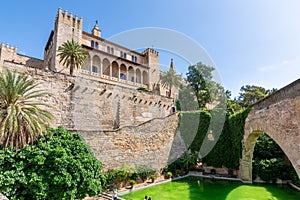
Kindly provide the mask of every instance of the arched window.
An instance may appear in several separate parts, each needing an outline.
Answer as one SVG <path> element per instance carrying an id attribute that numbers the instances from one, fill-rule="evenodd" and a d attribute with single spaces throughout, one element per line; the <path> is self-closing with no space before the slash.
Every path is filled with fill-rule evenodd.
<path id="1" fill-rule="evenodd" d="M 134 79 L 134 70 L 132 66 L 129 66 L 128 70 L 128 74 L 129 78 L 128 76 L 128 81 L 135 82 Z"/>
<path id="2" fill-rule="evenodd" d="M 127 80 L 126 73 L 127 75 L 127 69 L 125 65 L 123 64 L 121 64 L 120 67 L 120 79 L 125 80 Z"/>
<path id="3" fill-rule="evenodd" d="M 97 41 L 95 44 L 95 48 L 98 49 L 99 49 L 99 45 Z"/>
<path id="4" fill-rule="evenodd" d="M 114 48 L 111 48 L 111 54 L 114 54 Z"/>
<path id="5" fill-rule="evenodd" d="M 134 58 L 134 62 L 137 62 L 137 57 L 135 56 Z"/>
<path id="6" fill-rule="evenodd" d="M 98 68 L 96 66 L 92 66 L 92 72 L 97 73 L 98 73 Z"/>
<path id="7" fill-rule="evenodd" d="M 135 58 L 133 54 L 132 56 L 132 60 L 134 63 Z"/>
<path id="8" fill-rule="evenodd" d="M 126 53 L 124 51 L 124 57 L 126 60 Z"/>
<path id="9" fill-rule="evenodd" d="M 126 75 L 124 73 L 120 73 L 120 79 L 122 80 L 126 80 Z"/>
<path id="10" fill-rule="evenodd" d="M 113 62 L 112 63 L 112 77 L 118 78 L 119 76 L 119 67 L 117 62 L 115 61 Z"/>
<path id="11" fill-rule="evenodd" d="M 91 43 L 91 47 L 94 48 L 94 41 L 92 39 Z"/>
<path id="12" fill-rule="evenodd" d="M 103 64 L 102 68 L 103 66 L 103 72 L 102 70 L 103 74 L 104 75 L 110 76 L 110 64 L 108 59 L 106 58 L 104 59 L 103 60 Z"/>
<path id="13" fill-rule="evenodd" d="M 145 71 L 144 70 L 142 74 L 143 80 L 143 84 L 146 85 L 148 84 L 148 73 Z"/>
<path id="14" fill-rule="evenodd" d="M 138 69 L 136 69 L 136 83 L 141 83 L 141 71 Z"/>
<path id="15" fill-rule="evenodd" d="M 101 62 L 100 58 L 96 55 L 94 56 L 93 57 L 92 64 L 93 64 L 92 68 L 92 72 L 96 73 L 100 73 Z"/>
<path id="16" fill-rule="evenodd" d="M 107 46 L 107 53 L 110 53 L 110 48 L 111 47 Z"/>
<path id="17" fill-rule="evenodd" d="M 123 53 L 124 52 L 120 51 L 120 57 L 123 57 Z"/>
<path id="18" fill-rule="evenodd" d="M 83 63 L 82 69 L 87 70 L 85 71 L 90 71 L 91 61 L 91 59 L 90 55 L 87 55 L 87 57 L 84 64 Z"/>

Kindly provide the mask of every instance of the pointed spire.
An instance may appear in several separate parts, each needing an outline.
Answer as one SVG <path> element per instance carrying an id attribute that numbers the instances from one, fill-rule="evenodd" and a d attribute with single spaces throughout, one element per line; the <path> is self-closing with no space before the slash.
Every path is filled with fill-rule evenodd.
<path id="1" fill-rule="evenodd" d="M 171 69 L 175 70 L 173 61 L 173 57 L 171 60 L 170 66 L 170 70 Z"/>

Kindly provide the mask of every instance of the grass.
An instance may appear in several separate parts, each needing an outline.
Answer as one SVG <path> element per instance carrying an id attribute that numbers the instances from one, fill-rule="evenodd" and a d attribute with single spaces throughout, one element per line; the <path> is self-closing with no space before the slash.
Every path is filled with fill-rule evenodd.
<path id="1" fill-rule="evenodd" d="M 173 181 L 168 183 L 162 184 L 133 192 L 122 196 L 124 198 L 127 200 L 141 200 L 146 195 L 151 196 L 152 200 L 199 200 L 265 200 L 300 200 L 300 192 L 296 191 L 292 189 L 287 186 L 267 185 L 246 185 L 239 182 L 235 182 L 211 180 L 207 179 L 195 178 L 186 178 L 177 181 Z"/>

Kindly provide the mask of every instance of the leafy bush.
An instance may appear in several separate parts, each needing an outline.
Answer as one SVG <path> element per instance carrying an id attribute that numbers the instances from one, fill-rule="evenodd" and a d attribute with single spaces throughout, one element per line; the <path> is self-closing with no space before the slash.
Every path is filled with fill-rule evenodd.
<path id="1" fill-rule="evenodd" d="M 277 177 L 278 178 L 281 178 L 283 172 L 286 167 L 286 165 L 282 159 L 278 158 L 273 158 L 269 159 L 264 159 L 260 160 L 258 159 L 253 161 L 253 174 L 255 174 L 259 176 L 262 180 L 269 182 L 269 181 L 276 182 Z"/>
<path id="2" fill-rule="evenodd" d="M 116 174 L 117 170 L 115 169 L 110 169 L 103 174 L 105 178 L 105 182 L 104 182 L 102 187 L 104 188 L 102 189 L 109 190 L 113 189 L 114 186 L 116 181 Z"/>
<path id="3" fill-rule="evenodd" d="M 284 153 L 277 143 L 270 137 L 267 134 L 263 133 L 258 138 L 254 148 L 253 157 L 253 168 L 252 175 L 254 179 L 258 175 L 262 180 L 267 181 L 276 181 L 277 178 L 286 179 L 290 179 L 292 175 L 290 175 L 293 168 L 292 166 L 284 162 L 283 158 L 286 157 Z"/>
<path id="4" fill-rule="evenodd" d="M 171 173 L 173 172 L 167 172 L 165 176 L 167 177 L 165 178 L 171 178 L 173 174 Z"/>
<path id="5" fill-rule="evenodd" d="M 146 92 L 148 93 L 151 93 L 151 91 L 146 88 L 142 87 L 136 89 L 139 91 Z"/>
<path id="6" fill-rule="evenodd" d="M 20 199 L 81 199 L 87 195 L 95 195 L 101 193 L 101 182 L 105 182 L 105 178 L 100 173 L 102 169 L 102 163 L 96 159 L 88 146 L 84 143 L 81 134 L 72 134 L 60 127 L 61 128 L 51 130 L 49 135 L 39 140 L 34 146 L 27 146 L 17 152 L 13 149 L 0 149 L 0 191 L 11 200 Z"/>
<path id="7" fill-rule="evenodd" d="M 296 186 L 300 187 L 300 177 L 299 179 L 298 175 L 294 169 L 292 169 L 290 174 L 292 182 L 294 183 L 292 184 L 298 185 Z"/>
<path id="8" fill-rule="evenodd" d="M 139 166 L 135 168 L 127 165 L 123 165 L 115 169 L 109 169 L 105 174 L 106 179 L 104 186 L 105 189 L 111 189 L 115 187 L 116 186 L 120 187 L 121 186 L 125 186 L 133 180 L 136 181 L 141 178 L 143 182 L 145 181 L 153 175 L 157 176 L 156 175 L 156 170 L 144 165 Z"/>
<path id="9" fill-rule="evenodd" d="M 136 181 L 134 180 L 130 180 L 129 183 L 132 188 L 136 183 Z"/>
<path id="10" fill-rule="evenodd" d="M 155 170 L 145 165 L 142 165 L 137 167 L 137 172 L 140 178 L 144 181 L 152 175 L 153 175 L 157 172 Z"/>
<path id="11" fill-rule="evenodd" d="M 197 163 L 198 159 L 198 154 L 196 153 L 190 153 L 186 151 L 181 157 L 176 160 L 165 167 L 163 171 L 166 173 L 168 172 L 172 172 L 172 174 L 181 175 L 187 173 L 195 167 Z"/>
<path id="12" fill-rule="evenodd" d="M 157 177 L 157 175 L 156 174 L 152 174 L 150 177 L 151 181 L 154 182 Z"/>

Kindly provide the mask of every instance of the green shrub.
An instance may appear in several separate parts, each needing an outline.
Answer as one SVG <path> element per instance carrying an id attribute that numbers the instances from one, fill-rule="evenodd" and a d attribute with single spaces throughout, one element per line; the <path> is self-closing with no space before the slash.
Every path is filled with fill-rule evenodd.
<path id="1" fill-rule="evenodd" d="M 198 159 L 198 154 L 196 153 L 190 153 L 186 151 L 182 156 L 173 162 L 171 163 L 163 169 L 163 173 L 164 171 L 165 173 L 169 171 L 173 173 L 173 174 L 180 175 L 187 173 L 191 170 L 194 169 L 197 163 Z"/>
<path id="2" fill-rule="evenodd" d="M 111 169 L 106 172 L 105 174 L 106 180 L 104 184 L 104 188 L 107 189 L 111 189 L 115 186 L 117 185 L 118 187 L 122 185 L 123 183 L 123 186 L 127 185 L 132 180 L 136 181 L 140 178 L 141 178 L 143 182 L 152 175 L 156 175 L 156 170 L 144 165 L 139 166 L 136 168 L 130 166 L 124 165 L 121 166 L 115 169 Z"/>
<path id="3" fill-rule="evenodd" d="M 278 178 L 281 178 L 283 171 L 286 167 L 286 165 L 282 159 L 278 158 L 272 158 L 270 159 L 264 159 L 260 160 L 258 159 L 253 161 L 253 170 L 254 174 L 258 175 L 262 180 L 269 182 L 276 182 L 277 177 Z"/>
<path id="4" fill-rule="evenodd" d="M 81 199 L 87 195 L 95 195 L 101 193 L 102 182 L 105 182 L 105 177 L 101 174 L 102 166 L 101 162 L 96 159 L 88 146 L 84 143 L 81 135 L 77 133 L 72 134 L 60 127 L 60 128 L 51 130 L 49 135 L 39 140 L 34 146 L 27 146 L 16 153 L 14 149 L 0 149 L 0 191 L 11 200 L 18 199 L 58 199 Z"/>
<path id="5" fill-rule="evenodd" d="M 156 173 L 157 172 L 153 169 L 145 165 L 140 165 L 142 166 L 139 166 L 136 168 L 137 172 L 138 173 L 140 178 L 144 181 L 152 175 Z"/>
<path id="6" fill-rule="evenodd" d="M 113 189 L 113 188 L 115 184 L 116 178 L 116 172 L 118 172 L 114 169 L 110 169 L 104 173 L 105 178 L 105 182 L 104 182 L 102 187 L 104 188 L 102 189 L 109 190 Z"/>
<path id="7" fill-rule="evenodd" d="M 298 175 L 294 169 L 294 167 L 291 171 L 290 175 L 291 177 L 291 181 L 292 179 L 293 184 L 298 185 L 296 186 L 300 187 L 300 180 L 298 176 Z"/>
<path id="8" fill-rule="evenodd" d="M 166 178 L 171 178 L 173 174 L 172 175 L 172 171 L 171 173 L 170 171 L 166 173 Z"/>
<path id="9" fill-rule="evenodd" d="M 130 180 L 129 183 L 132 188 L 136 183 L 136 181 L 134 180 Z"/>
<path id="10" fill-rule="evenodd" d="M 151 91 L 146 88 L 142 87 L 136 89 L 139 91 L 146 92 L 148 93 L 151 93 Z"/>
<path id="11" fill-rule="evenodd" d="M 259 136 L 255 145 L 254 151 L 253 154 L 253 166 L 252 175 L 254 179 L 258 176 L 263 180 L 266 181 L 276 181 L 277 178 L 284 179 L 290 179 L 290 174 L 293 168 L 292 166 L 285 163 L 283 159 L 285 155 L 284 153 L 276 142 L 270 137 L 266 134 L 264 133 Z"/>
<path id="12" fill-rule="evenodd" d="M 156 174 L 152 174 L 150 177 L 151 181 L 154 182 L 157 177 L 157 175 Z"/>

